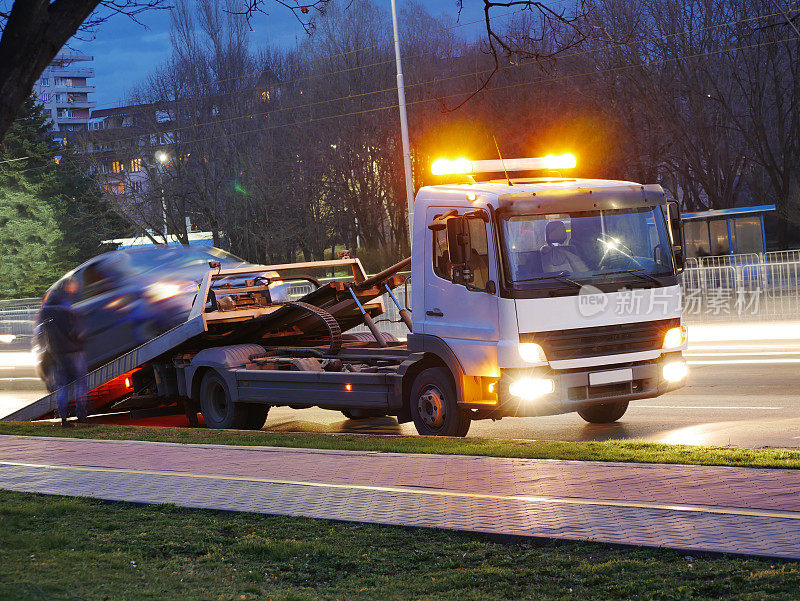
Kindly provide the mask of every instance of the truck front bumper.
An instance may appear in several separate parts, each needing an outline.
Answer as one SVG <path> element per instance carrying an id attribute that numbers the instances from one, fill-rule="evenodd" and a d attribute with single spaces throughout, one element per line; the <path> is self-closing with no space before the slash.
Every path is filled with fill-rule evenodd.
<path id="1" fill-rule="evenodd" d="M 515 416 L 519 417 L 553 415 L 572 412 L 588 407 L 622 401 L 628 401 L 655 397 L 684 386 L 685 380 L 670 382 L 663 377 L 663 367 L 668 363 L 683 360 L 680 352 L 664 353 L 658 360 L 567 370 L 556 370 L 549 368 L 523 369 L 504 369 L 498 385 L 498 400 L 491 417 Z M 532 378 L 552 381 L 552 390 L 535 398 L 524 399 L 511 393 L 512 384 L 524 378 Z M 590 374 L 631 369 L 631 380 L 591 385 Z"/>

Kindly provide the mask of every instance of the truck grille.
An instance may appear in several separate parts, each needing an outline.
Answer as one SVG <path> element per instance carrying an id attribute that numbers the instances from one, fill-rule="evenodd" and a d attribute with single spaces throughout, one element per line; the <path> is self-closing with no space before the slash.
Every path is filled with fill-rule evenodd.
<path id="1" fill-rule="evenodd" d="M 653 321 L 543 332 L 532 334 L 520 334 L 520 342 L 536 342 L 542 346 L 549 360 L 563 360 L 648 351 L 661 348 L 664 334 L 669 328 L 680 326 L 680 318 Z"/>

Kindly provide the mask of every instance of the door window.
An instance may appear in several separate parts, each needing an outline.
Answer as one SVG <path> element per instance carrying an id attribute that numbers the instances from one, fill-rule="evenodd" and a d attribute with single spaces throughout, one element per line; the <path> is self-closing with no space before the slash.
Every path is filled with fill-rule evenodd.
<path id="1" fill-rule="evenodd" d="M 434 274 L 443 279 L 451 281 L 451 269 L 450 256 L 448 248 L 447 235 L 447 229 L 441 229 L 443 230 L 433 231 L 433 268 Z"/>
<path id="2" fill-rule="evenodd" d="M 488 240 L 485 221 L 477 218 L 465 219 L 470 241 L 468 253 L 469 262 L 473 269 L 474 277 L 471 286 L 480 289 L 485 289 L 490 279 L 489 272 L 489 263 Z M 446 228 L 438 231 L 433 231 L 433 251 L 432 255 L 433 263 L 433 271 L 435 275 L 445 280 L 452 281 L 452 269 L 451 256 L 448 244 L 448 234 Z"/>
<path id="3" fill-rule="evenodd" d="M 476 288 L 485 289 L 489 280 L 489 267 L 488 242 L 485 222 L 480 219 L 467 219 L 469 230 L 471 243 L 470 262 L 473 268 L 474 278 L 472 285 Z"/>

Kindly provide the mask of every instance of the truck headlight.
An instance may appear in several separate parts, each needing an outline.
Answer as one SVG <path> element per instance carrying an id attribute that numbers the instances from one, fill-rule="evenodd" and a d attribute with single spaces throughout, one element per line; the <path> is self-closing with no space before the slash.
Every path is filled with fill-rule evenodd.
<path id="1" fill-rule="evenodd" d="M 519 352 L 520 356 L 525 362 L 532 363 L 542 363 L 547 362 L 547 358 L 543 349 L 538 343 L 519 343 Z"/>
<path id="2" fill-rule="evenodd" d="M 529 401 L 554 392 L 555 387 L 553 379 L 543 378 L 522 378 L 510 384 L 509 389 L 509 393 L 524 400 Z"/>
<path id="3" fill-rule="evenodd" d="M 665 364 L 662 369 L 663 378 L 667 381 L 673 383 L 679 382 L 685 379 L 688 374 L 688 367 L 685 361 L 681 360 L 676 360 Z"/>
<path id="4" fill-rule="evenodd" d="M 662 346 L 663 349 L 672 349 L 681 347 L 687 340 L 687 330 L 685 326 L 681 325 L 667 330 L 664 336 Z"/>

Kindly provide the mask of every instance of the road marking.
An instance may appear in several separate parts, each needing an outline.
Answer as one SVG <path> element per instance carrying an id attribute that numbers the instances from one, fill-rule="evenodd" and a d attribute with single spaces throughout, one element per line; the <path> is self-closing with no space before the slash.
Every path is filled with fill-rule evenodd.
<path id="1" fill-rule="evenodd" d="M 697 345 L 689 345 L 688 351 L 712 349 L 713 350 L 730 350 L 753 349 L 765 350 L 774 349 L 780 350 L 797 349 L 800 351 L 800 345 L 788 344 L 763 344 L 759 345 L 755 344 L 743 344 L 721 345 L 699 344 Z"/>
<path id="2" fill-rule="evenodd" d="M 653 408 L 676 409 L 703 409 L 726 410 L 737 410 L 741 409 L 746 410 L 780 410 L 784 407 L 760 406 L 695 406 L 673 405 L 647 405 L 635 404 L 630 407 L 641 408 Z"/>
<path id="3" fill-rule="evenodd" d="M 586 499 L 567 497 L 554 497 L 488 494 L 403 487 L 326 483 L 225 475 L 202 474 L 85 466 L 71 466 L 0 461 L 0 466 L 37 468 L 70 471 L 161 476 L 213 480 L 260 483 L 320 488 L 410 494 L 414 495 L 464 498 L 469 499 L 521 501 L 523 502 L 589 506 L 616 507 L 638 509 L 652 509 L 684 512 L 800 520 L 800 512 L 792 511 L 751 509 L 731 507 L 678 504 L 669 504 L 597 499 Z"/>
<path id="4" fill-rule="evenodd" d="M 800 358 L 794 359 L 785 359 L 777 358 L 775 359 L 744 359 L 740 360 L 736 359 L 722 360 L 692 360 L 686 361 L 690 365 L 710 365 L 743 364 L 793 364 L 800 363 Z"/>
<path id="5" fill-rule="evenodd" d="M 706 356 L 718 356 L 723 357 L 727 356 L 736 357 L 763 356 L 778 356 L 785 355 L 800 356 L 800 352 L 794 351 L 787 351 L 757 352 L 743 351 L 741 352 L 689 352 L 684 355 L 689 357 Z"/>

